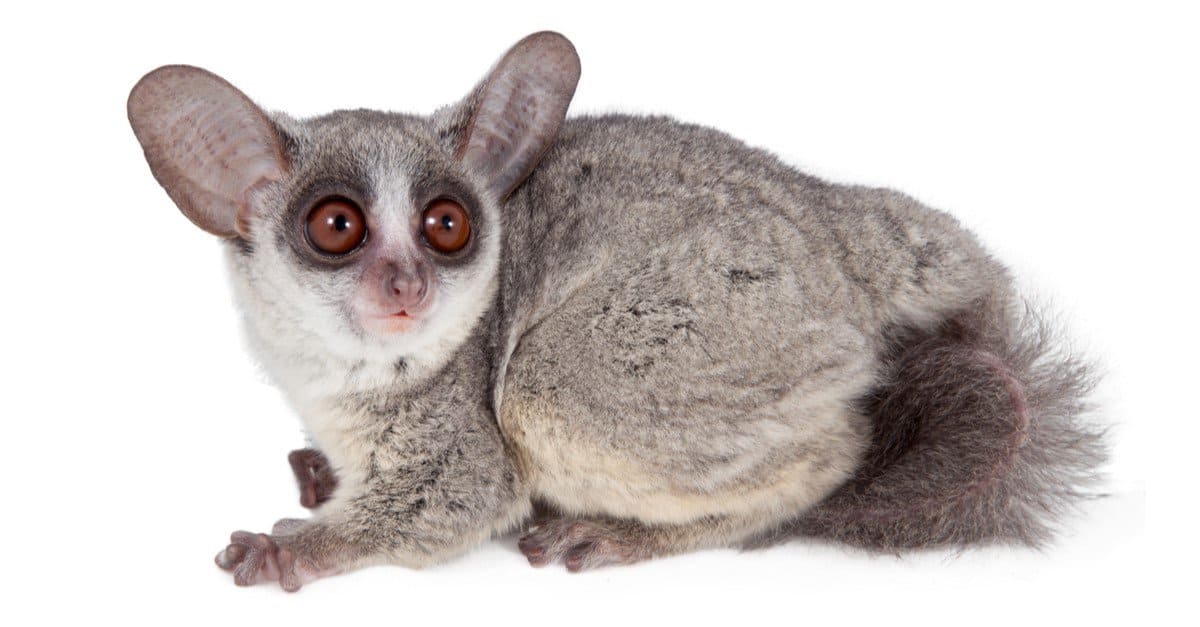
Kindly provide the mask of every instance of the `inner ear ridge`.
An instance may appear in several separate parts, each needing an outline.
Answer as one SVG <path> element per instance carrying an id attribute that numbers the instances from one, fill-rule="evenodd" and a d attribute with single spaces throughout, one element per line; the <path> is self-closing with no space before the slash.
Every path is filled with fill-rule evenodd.
<path id="1" fill-rule="evenodd" d="M 240 91 L 220 77 L 198 67 L 177 65 L 161 67 L 147 74 L 131 91 L 128 106 L 129 119 L 142 146 L 153 174 L 184 214 L 199 227 L 221 237 L 245 236 L 251 191 L 265 181 L 281 179 L 289 167 L 279 131 L 262 110 Z"/>
<path id="2" fill-rule="evenodd" d="M 491 191 L 502 198 L 506 197 L 529 176 L 552 145 L 561 127 L 578 81 L 580 70 L 578 57 L 572 44 L 563 36 L 548 31 L 533 34 L 514 45 L 495 67 L 478 90 L 470 120 L 456 156 L 488 175 Z"/>

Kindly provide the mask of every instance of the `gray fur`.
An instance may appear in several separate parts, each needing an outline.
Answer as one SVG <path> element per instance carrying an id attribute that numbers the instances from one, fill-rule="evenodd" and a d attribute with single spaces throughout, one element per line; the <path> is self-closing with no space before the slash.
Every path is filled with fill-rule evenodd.
<path id="1" fill-rule="evenodd" d="M 292 590 L 303 579 L 379 561 L 419 565 L 443 559 L 527 519 L 535 502 L 546 515 L 520 543 L 533 564 L 562 559 L 573 570 L 705 547 L 763 544 L 801 533 L 884 549 L 999 540 L 1042 541 L 1056 515 L 1086 488 L 1103 456 L 1100 436 L 1077 421 L 1090 378 L 1078 362 L 1058 356 L 1051 336 L 1022 310 L 1008 273 L 954 219 L 889 190 L 831 184 L 803 174 L 719 131 L 659 117 L 585 116 L 565 120 L 534 171 L 510 193 L 460 155 L 490 78 L 462 102 L 426 117 L 362 111 L 340 112 L 309 120 L 273 117 L 287 160 L 287 175 L 255 192 L 249 236 L 229 239 L 229 255 L 252 346 L 304 419 L 341 480 L 332 498 L 307 523 L 282 525 L 271 539 L 301 574 L 278 576 Z M 445 307 L 462 324 L 383 341 L 356 324 L 351 304 L 362 275 L 356 261 L 334 266 L 312 258 L 297 235 L 297 215 L 324 193 L 352 195 L 386 224 L 405 225 L 429 197 L 448 191 L 469 200 L 478 239 L 460 260 L 434 260 Z M 240 535 L 217 560 L 246 582 L 258 580 L 244 555 L 254 543 Z M 563 39 L 540 34 L 519 44 L 540 55 L 574 55 Z M 574 80 L 561 79 L 550 94 L 570 96 Z M 531 107 L 562 107 L 531 97 Z"/>
<path id="2" fill-rule="evenodd" d="M 1000 299 L 982 303 L 927 330 L 896 329 L 880 387 L 865 400 L 876 425 L 870 453 L 854 479 L 816 507 L 752 543 L 760 545 L 796 534 L 833 539 L 869 548 L 886 550 L 1008 541 L 1040 546 L 1052 538 L 1056 524 L 1099 480 L 1096 470 L 1106 458 L 1103 430 L 1082 418 L 1091 409 L 1085 400 L 1096 381 L 1085 361 L 1064 351 L 1053 327 L 1026 302 Z"/>

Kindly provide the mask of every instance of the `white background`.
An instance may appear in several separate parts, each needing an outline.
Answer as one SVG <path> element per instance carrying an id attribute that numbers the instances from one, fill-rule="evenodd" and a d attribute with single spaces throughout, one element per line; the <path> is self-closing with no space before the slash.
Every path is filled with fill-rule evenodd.
<path id="1" fill-rule="evenodd" d="M 135 624 L 447 624 L 910 623 L 1043 624 L 1070 619 L 1193 617 L 1197 354 L 1193 309 L 1196 265 L 1198 18 L 1187 4 L 1001 3 L 988 10 L 945 4 L 856 3 L 653 7 L 649 2 L 462 6 L 449 2 L 369 6 L 347 1 L 273 6 L 213 1 L 3 8 L 0 158 L 4 160 L 2 355 L 3 496 L 0 621 L 7 625 L 72 622 Z M 303 443 L 300 426 L 244 353 L 216 242 L 184 219 L 153 180 L 125 119 L 125 95 L 140 75 L 164 63 L 191 63 L 220 73 L 263 105 L 306 116 L 348 106 L 426 112 L 465 93 L 507 46 L 531 31 L 561 30 L 576 43 L 585 68 L 572 112 L 654 112 L 719 127 L 826 179 L 896 187 L 957 216 L 1009 262 L 1034 293 L 1051 297 L 1083 349 L 1103 362 L 1109 375 L 1099 393 L 1116 442 L 1106 500 L 1091 504 L 1054 546 L 1042 552 L 1006 548 L 877 557 L 800 542 L 761 552 L 712 551 L 579 575 L 527 566 L 511 538 L 498 539 L 460 559 L 422 572 L 384 566 L 314 583 L 292 596 L 268 586 L 240 589 L 210 561 L 234 528 L 265 530 L 276 517 L 301 514 L 284 454 Z"/>

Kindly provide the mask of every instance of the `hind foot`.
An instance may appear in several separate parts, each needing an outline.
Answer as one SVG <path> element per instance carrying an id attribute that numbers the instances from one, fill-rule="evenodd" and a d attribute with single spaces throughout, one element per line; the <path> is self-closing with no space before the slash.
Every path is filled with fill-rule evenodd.
<path id="1" fill-rule="evenodd" d="M 561 560 L 569 571 L 576 572 L 607 565 L 628 564 L 647 559 L 653 556 L 650 531 L 637 523 L 583 519 L 552 518 L 535 523 L 518 541 L 518 546 L 531 565 L 538 567 Z"/>

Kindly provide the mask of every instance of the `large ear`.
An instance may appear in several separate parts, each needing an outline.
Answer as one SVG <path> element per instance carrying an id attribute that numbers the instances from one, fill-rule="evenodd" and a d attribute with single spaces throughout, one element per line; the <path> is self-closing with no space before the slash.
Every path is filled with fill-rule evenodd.
<path id="1" fill-rule="evenodd" d="M 483 176 L 488 183 L 488 190 L 503 199 L 528 176 L 552 144 L 564 119 L 580 75 L 580 63 L 573 44 L 560 34 L 546 31 L 533 34 L 519 41 L 501 58 L 468 101 L 471 111 L 459 144 L 456 154 L 466 165 Z"/>
<path id="2" fill-rule="evenodd" d="M 202 229 L 223 237 L 246 236 L 249 194 L 257 184 L 281 178 L 288 167 L 276 129 L 261 110 L 243 94 L 223 79 L 203 69 L 177 65 L 158 68 L 141 79 L 132 90 L 128 102 L 128 117 L 153 174 L 185 215 Z"/>

